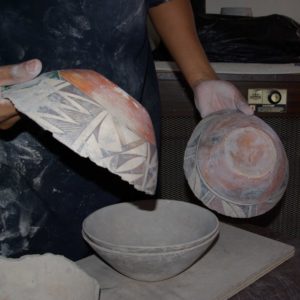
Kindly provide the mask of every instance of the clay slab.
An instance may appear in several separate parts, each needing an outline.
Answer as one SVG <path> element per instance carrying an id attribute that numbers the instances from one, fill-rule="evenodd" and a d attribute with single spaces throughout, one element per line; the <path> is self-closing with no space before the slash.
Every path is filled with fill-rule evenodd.
<path id="1" fill-rule="evenodd" d="M 73 262 L 62 256 L 50 254 L 43 255 L 30 255 L 15 259 L 0 258 L 0 300 L 55 300 L 59 299 L 68 300 L 99 300 L 100 288 L 96 280 L 89 276 Z"/>

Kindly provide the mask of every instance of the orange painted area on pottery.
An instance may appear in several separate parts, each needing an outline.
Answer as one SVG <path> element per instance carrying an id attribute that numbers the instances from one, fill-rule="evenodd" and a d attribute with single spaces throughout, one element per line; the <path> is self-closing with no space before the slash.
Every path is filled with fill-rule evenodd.
<path id="1" fill-rule="evenodd" d="M 112 82 L 103 76 L 96 72 L 91 70 L 85 70 L 75 69 L 73 70 L 63 70 L 59 71 L 60 76 L 92 99 L 101 104 L 118 120 L 122 121 L 128 127 L 150 143 L 156 145 L 154 132 L 151 120 L 146 110 L 141 104 Z"/>
<path id="2" fill-rule="evenodd" d="M 276 133 L 266 123 L 256 116 L 247 116 L 237 111 L 224 111 L 209 116 L 201 121 L 195 129 L 189 142 L 185 156 L 185 173 L 192 189 L 197 197 L 209 207 L 223 214 L 238 217 L 250 217 L 262 214 L 271 209 L 281 198 L 286 188 L 288 179 L 288 161 L 282 144 Z"/>
<path id="3" fill-rule="evenodd" d="M 272 170 L 276 162 L 276 152 L 272 140 L 262 131 L 247 127 L 234 130 L 224 139 L 224 149 L 225 161 L 229 169 L 240 176 L 245 176 L 248 178 L 256 178 L 264 176 Z"/>
<path id="4" fill-rule="evenodd" d="M 233 117 L 226 116 L 218 122 L 217 126 L 212 126 L 206 129 L 204 134 L 206 139 L 217 134 L 218 130 L 222 132 L 222 138 L 220 142 L 211 146 L 209 152 L 203 151 L 203 147 L 208 147 L 209 141 L 201 138 L 201 148 L 199 148 L 199 168 L 205 182 L 219 194 L 224 196 L 228 201 L 239 202 L 246 204 L 255 203 L 258 201 L 263 201 L 266 192 L 272 193 L 284 175 L 283 171 L 278 179 L 278 173 L 281 164 L 286 164 L 284 153 L 278 139 L 270 131 L 266 124 L 257 121 L 255 116 L 249 125 L 247 119 L 243 116 L 238 114 Z M 252 199 L 249 195 L 255 195 Z"/>
<path id="5" fill-rule="evenodd" d="M 4 88 L 2 92 L 3 97 L 8 99 L 15 105 L 16 109 L 30 118 L 45 130 L 51 132 L 54 138 L 84 158 L 88 158 L 98 166 L 105 168 L 131 184 L 138 190 L 153 195 L 156 190 L 158 165 L 158 158 L 154 131 L 150 117 L 142 105 L 113 83 L 101 75 L 91 70 L 64 70 L 45 73 L 29 81 Z"/>

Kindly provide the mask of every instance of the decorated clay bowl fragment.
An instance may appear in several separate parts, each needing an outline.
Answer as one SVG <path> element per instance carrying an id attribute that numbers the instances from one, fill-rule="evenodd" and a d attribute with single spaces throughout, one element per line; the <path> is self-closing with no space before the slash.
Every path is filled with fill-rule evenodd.
<path id="1" fill-rule="evenodd" d="M 273 129 L 257 116 L 248 116 L 236 111 L 222 111 L 205 117 L 195 128 L 187 145 L 184 158 L 184 172 L 190 187 L 198 199 L 211 209 L 223 215 L 239 218 L 249 218 L 263 214 L 272 209 L 281 199 L 286 189 L 288 181 L 288 160 L 281 141 Z"/>
<path id="2" fill-rule="evenodd" d="M 151 120 L 147 112 L 141 104 L 116 85 L 101 75 L 91 70 L 61 70 L 43 74 L 31 81 L 3 88 L 2 96 L 12 101 L 18 111 L 22 112 L 46 130 L 50 131 L 56 139 L 83 157 L 88 158 L 100 167 L 106 168 L 111 172 L 118 175 L 124 180 L 130 183 L 138 190 L 151 194 L 155 193 L 157 178 L 157 152 L 154 132 Z"/>

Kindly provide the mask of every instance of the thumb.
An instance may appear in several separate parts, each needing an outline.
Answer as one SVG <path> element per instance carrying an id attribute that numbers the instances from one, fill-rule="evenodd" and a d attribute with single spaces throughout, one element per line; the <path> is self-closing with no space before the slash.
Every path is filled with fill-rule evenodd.
<path id="1" fill-rule="evenodd" d="M 246 103 L 244 99 L 243 99 L 239 101 L 238 100 L 237 106 L 238 110 L 247 115 L 253 115 L 253 113 L 254 113 L 252 108 Z"/>
<path id="2" fill-rule="evenodd" d="M 6 85 L 10 85 L 23 82 L 29 80 L 33 79 L 35 77 L 41 72 L 42 66 L 41 61 L 37 59 L 33 59 L 19 64 L 4 66 L 0 67 L 0 86 Z"/>

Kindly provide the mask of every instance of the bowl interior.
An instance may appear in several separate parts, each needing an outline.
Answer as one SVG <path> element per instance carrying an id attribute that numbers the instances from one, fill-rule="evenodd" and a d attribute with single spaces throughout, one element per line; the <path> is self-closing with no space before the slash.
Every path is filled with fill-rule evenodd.
<path id="1" fill-rule="evenodd" d="M 122 203 L 105 207 L 93 213 L 84 220 L 83 225 L 83 231 L 95 240 L 103 241 L 111 244 L 138 247 L 160 247 L 187 243 L 204 238 L 209 235 L 217 229 L 219 225 L 217 217 L 210 211 L 197 205 L 185 202 L 172 200 L 158 199 L 160 200 L 145 200 L 127 203 Z"/>

